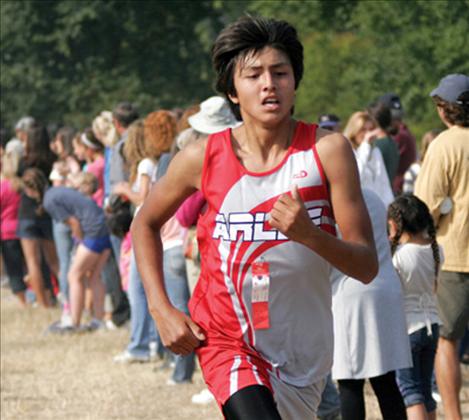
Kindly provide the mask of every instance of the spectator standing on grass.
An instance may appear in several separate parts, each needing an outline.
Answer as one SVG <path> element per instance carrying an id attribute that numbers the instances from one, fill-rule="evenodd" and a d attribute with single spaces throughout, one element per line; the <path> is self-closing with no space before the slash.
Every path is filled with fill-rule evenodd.
<path id="1" fill-rule="evenodd" d="M 394 265 L 400 278 L 404 294 L 404 307 L 406 315 L 407 327 L 412 354 L 413 367 L 403 369 L 399 369 L 396 374 L 399 388 L 404 399 L 409 420 L 435 420 L 437 404 L 432 396 L 432 383 L 434 362 L 438 339 L 439 322 L 435 292 L 440 265 L 443 261 L 442 250 L 438 245 L 433 220 L 426 205 L 414 195 L 401 195 L 388 207 L 388 228 Z"/>
<path id="2" fill-rule="evenodd" d="M 62 127 L 57 132 L 50 145 L 52 151 L 56 154 L 58 158 L 54 163 L 49 178 L 52 186 L 70 186 L 70 180 L 81 172 L 81 168 L 77 158 L 73 155 L 73 140 L 75 136 L 75 131 L 70 127 Z M 67 224 L 53 220 L 53 234 L 59 265 L 59 277 L 58 277 L 60 293 L 59 298 L 62 305 L 63 314 L 68 317 L 70 311 L 68 297 L 68 282 L 67 278 L 71 260 L 71 255 L 73 248 L 73 241 L 70 228 Z"/>
<path id="3" fill-rule="evenodd" d="M 103 271 L 103 275 L 106 285 L 106 296 L 105 305 L 107 309 L 112 307 L 112 320 L 106 320 L 107 327 L 111 329 L 124 324 L 130 318 L 130 308 L 127 297 L 123 289 L 123 284 L 117 262 L 113 252 L 111 252 Z M 104 192 L 104 200 L 103 207 L 109 210 L 113 206 L 108 206 L 108 202 L 110 191 L 110 182 L 109 175 L 110 169 L 112 148 L 118 140 L 118 136 L 114 125 L 112 112 L 105 110 L 96 116 L 92 123 L 92 128 L 94 136 L 101 142 L 104 147 L 104 170 L 103 174 Z M 130 215 L 128 211 L 122 211 L 119 216 L 114 217 L 115 221 L 119 226 L 115 226 L 119 232 L 116 236 L 125 237 L 124 231 L 128 230 L 127 224 L 130 225 Z"/>
<path id="4" fill-rule="evenodd" d="M 127 131 L 130 124 L 136 120 L 139 116 L 135 107 L 130 102 L 120 102 L 115 108 L 112 113 L 114 126 L 119 139 L 117 143 L 111 148 L 111 152 L 109 158 L 109 191 L 105 191 L 105 196 L 109 197 L 113 190 L 115 185 L 121 182 L 128 182 L 129 174 L 124 159 L 123 148 L 127 138 Z M 112 248 L 117 264 L 119 264 L 120 258 L 120 251 L 122 240 L 122 238 L 111 234 L 111 238 Z"/>
<path id="5" fill-rule="evenodd" d="M 146 144 L 143 120 L 136 120 L 129 126 L 126 141 L 123 148 L 124 157 L 130 172 L 129 182 L 121 182 L 114 185 L 113 194 L 124 196 L 135 206 L 137 212 L 148 194 L 156 178 L 157 160 L 159 156 L 150 156 Z M 150 343 L 157 341 L 156 327 L 148 309 L 145 293 L 138 272 L 133 254 L 131 254 L 128 289 L 127 291 L 130 304 L 130 341 L 125 351 L 115 356 L 113 361 L 121 363 L 146 362 L 150 361 Z M 165 148 L 169 149 L 170 143 Z"/>
<path id="6" fill-rule="evenodd" d="M 396 133 L 392 136 L 398 146 L 399 154 L 399 163 L 394 181 L 393 182 L 393 190 L 396 195 L 402 192 L 404 174 L 408 170 L 410 166 L 417 158 L 416 145 L 416 141 L 414 137 L 407 126 L 403 121 L 404 115 L 404 110 L 399 96 L 393 93 L 387 93 L 379 98 L 378 101 L 382 103 L 391 110 L 392 124 Z"/>
<path id="7" fill-rule="evenodd" d="M 373 119 L 367 112 L 360 111 L 352 114 L 349 118 L 344 129 L 343 134 L 351 143 L 355 155 L 360 176 L 360 181 L 361 187 L 374 191 L 381 199 L 386 207 L 394 200 L 390 181 L 386 171 L 385 164 L 380 149 L 374 145 L 377 134 L 376 125 Z"/>
<path id="8" fill-rule="evenodd" d="M 23 154 L 23 148 L 20 142 L 8 142 L 1 158 L 0 190 L 1 194 L 0 233 L 1 244 L 0 246 L 2 258 L 12 292 L 17 298 L 22 307 L 26 306 L 26 298 L 25 294 L 27 287 L 24 281 L 25 271 L 25 264 L 20 241 L 16 234 L 16 229 L 18 222 L 18 213 L 20 201 L 20 180 L 17 176 L 19 164 Z"/>
<path id="9" fill-rule="evenodd" d="M 101 278 L 101 272 L 109 255 L 111 246 L 107 229 L 104 218 L 104 212 L 93 200 L 74 189 L 66 187 L 53 187 L 48 189 L 47 180 L 39 170 L 34 168 L 26 171 L 23 176 L 24 190 L 27 195 L 37 203 L 36 209 L 38 213 L 46 211 L 57 221 L 65 222 L 70 226 L 73 238 L 77 243 L 68 275 L 71 319 L 71 326 L 58 323 L 56 328 L 49 329 L 50 332 L 75 332 L 81 330 L 81 321 L 85 298 L 85 289 L 90 287 L 92 295 L 92 311 L 93 319 L 87 327 L 89 329 L 97 329 L 103 326 L 105 288 Z"/>
<path id="10" fill-rule="evenodd" d="M 37 212 L 38 203 L 22 192 L 18 216 L 17 235 L 20 239 L 27 267 L 29 281 L 36 298 L 37 303 L 43 307 L 51 307 L 55 300 L 51 283 L 50 270 L 57 279 L 59 275 L 59 265 L 55 245 L 53 240 L 52 221 L 49 215 L 44 212 Z M 56 157 L 50 149 L 49 137 L 45 127 L 37 123 L 33 123 L 28 127 L 21 126 L 23 130 L 18 134 L 23 142 L 25 153 L 19 167 L 19 176 L 22 176 L 27 169 L 36 168 L 47 180 Z"/>
<path id="11" fill-rule="evenodd" d="M 374 133 L 375 138 L 374 142 L 374 146 L 380 150 L 383 158 L 389 180 L 392 186 L 399 166 L 399 150 L 395 140 L 391 137 L 396 131 L 392 124 L 392 118 L 390 108 L 380 102 L 376 102 L 368 108 L 368 112 L 374 120 L 376 125 L 376 129 Z"/>
<path id="12" fill-rule="evenodd" d="M 330 264 L 366 282 L 371 281 L 377 270 L 376 255 L 368 216 L 362 199 L 354 157 L 348 141 L 340 135 L 295 120 L 291 117 L 295 94 L 303 73 L 303 50 L 295 29 L 286 22 L 261 18 L 243 17 L 224 29 L 215 42 L 212 55 L 217 77 L 217 89 L 229 99 L 233 112 L 244 123 L 234 129 L 228 129 L 187 147 L 174 157 L 165 176 L 156 184 L 132 224 L 135 252 L 150 307 L 164 344 L 177 354 L 186 355 L 196 349 L 206 382 L 227 419 L 247 419 L 314 418 L 327 374 L 331 368 L 332 334 L 331 292 L 329 278 Z M 201 189 L 207 201 L 207 209 L 197 227 L 202 260 L 201 275 L 190 302 L 190 316 L 176 309 L 169 300 L 165 287 L 161 228 L 184 200 L 197 189 Z M 333 213 L 342 232 L 344 239 L 336 239 Z M 305 209 L 305 200 L 311 213 Z"/>
<path id="13" fill-rule="evenodd" d="M 469 145 L 469 76 L 461 74 L 451 74 L 441 79 L 438 85 L 430 94 L 436 106 L 439 117 L 447 127 L 430 145 L 415 185 L 415 194 L 426 203 L 434 220 L 437 231 L 437 239 L 443 248 L 445 257 L 439 279 L 437 291 L 438 307 L 442 323 L 435 362 L 437 384 L 441 395 L 446 419 L 457 420 L 462 418 L 460 402 L 461 378 L 458 350 L 458 342 L 463 338 L 469 319 Z"/>
<path id="14" fill-rule="evenodd" d="M 369 285 L 364 285 L 337 271 L 332 275 L 333 301 L 332 308 L 334 316 L 334 362 L 332 370 L 332 377 L 338 381 L 341 402 L 342 418 L 360 420 L 366 419 L 364 395 L 364 380 L 369 380 L 378 400 L 382 416 L 386 419 L 405 419 L 406 415 L 404 404 L 395 379 L 395 370 L 410 367 L 411 361 L 409 341 L 407 336 L 401 286 L 397 275 L 392 264 L 391 255 L 386 228 L 386 209 L 379 197 L 374 192 L 364 189 L 363 194 L 372 221 L 374 237 L 379 261 L 379 273 Z"/>

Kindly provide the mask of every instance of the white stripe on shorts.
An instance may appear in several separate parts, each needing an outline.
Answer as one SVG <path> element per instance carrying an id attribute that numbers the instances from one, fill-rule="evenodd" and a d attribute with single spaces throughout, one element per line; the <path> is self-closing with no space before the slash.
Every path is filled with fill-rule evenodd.
<path id="1" fill-rule="evenodd" d="M 238 388 L 238 367 L 240 366 L 241 362 L 241 357 L 239 356 L 235 356 L 233 364 L 230 371 L 230 396 L 237 392 Z"/>
<path id="2" fill-rule="evenodd" d="M 254 376 L 256 380 L 259 385 L 264 385 L 261 380 L 259 376 L 257 366 L 252 363 L 249 356 L 246 356 L 248 363 L 251 364 L 253 371 Z"/>

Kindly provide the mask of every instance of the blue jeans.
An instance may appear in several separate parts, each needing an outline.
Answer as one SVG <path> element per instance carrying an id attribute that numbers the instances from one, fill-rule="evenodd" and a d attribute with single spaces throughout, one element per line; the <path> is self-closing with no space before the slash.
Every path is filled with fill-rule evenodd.
<path id="1" fill-rule="evenodd" d="M 130 305 L 130 342 L 126 349 L 132 354 L 138 356 L 149 356 L 149 345 L 151 341 L 157 341 L 157 333 L 153 318 L 150 314 L 147 303 L 147 299 L 140 275 L 138 271 L 134 254 L 132 252 L 130 267 L 128 294 Z"/>
<path id="2" fill-rule="evenodd" d="M 166 292 L 173 306 L 177 309 L 189 315 L 188 307 L 188 303 L 190 295 L 187 278 L 185 260 L 182 246 L 177 246 L 164 251 L 163 263 Z M 195 355 L 193 352 L 186 356 L 174 355 L 175 367 L 172 378 L 176 382 L 190 381 L 194 372 L 195 362 Z"/>
<path id="3" fill-rule="evenodd" d="M 59 262 L 59 285 L 61 293 L 64 299 L 68 301 L 69 292 L 68 279 L 68 273 L 71 262 L 71 257 L 74 244 L 70 228 L 66 223 L 53 221 L 53 235 L 56 247 L 57 254 Z"/>
<path id="4" fill-rule="evenodd" d="M 340 414 L 340 399 L 338 391 L 333 381 L 330 373 L 327 377 L 326 384 L 322 394 L 320 403 L 318 409 L 318 417 L 325 417 L 334 414 Z"/>
<path id="5" fill-rule="evenodd" d="M 439 328 L 437 324 L 432 324 L 432 335 L 428 335 L 426 327 L 422 328 L 415 332 L 409 335 L 411 347 L 413 363 L 413 368 L 400 369 L 396 371 L 396 379 L 405 403 L 406 407 L 420 403 L 424 404 L 427 412 L 433 412 L 436 408 L 436 403 L 432 396 L 432 379 L 435 355 L 438 341 L 438 332 Z"/>

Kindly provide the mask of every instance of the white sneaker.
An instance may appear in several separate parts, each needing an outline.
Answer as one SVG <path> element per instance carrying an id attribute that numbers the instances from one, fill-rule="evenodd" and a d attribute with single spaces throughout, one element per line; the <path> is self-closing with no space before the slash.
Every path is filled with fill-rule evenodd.
<path id="1" fill-rule="evenodd" d="M 197 404 L 205 405 L 215 401 L 215 399 L 212 393 L 206 388 L 200 392 L 196 394 L 193 395 L 191 399 L 192 403 Z"/>
<path id="2" fill-rule="evenodd" d="M 127 350 L 125 350 L 125 351 L 117 355 L 112 360 L 116 363 L 145 363 L 150 361 L 150 359 L 148 355 L 138 355 L 138 356 L 131 353 Z"/>
<path id="3" fill-rule="evenodd" d="M 106 329 L 112 331 L 117 330 L 118 327 L 116 326 L 112 320 L 109 319 L 105 321 L 105 325 Z"/>
<path id="4" fill-rule="evenodd" d="M 73 324 L 71 316 L 71 314 L 66 312 L 63 312 L 61 316 L 60 322 L 62 326 L 66 327 L 67 326 L 72 326 Z"/>

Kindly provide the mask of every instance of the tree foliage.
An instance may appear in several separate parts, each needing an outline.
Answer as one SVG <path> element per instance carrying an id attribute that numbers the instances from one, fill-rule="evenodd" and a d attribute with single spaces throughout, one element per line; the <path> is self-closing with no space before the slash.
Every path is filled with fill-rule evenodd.
<path id="1" fill-rule="evenodd" d="M 137 104 L 143 113 L 162 107 L 184 106 L 201 100 L 212 94 L 212 71 L 210 65 L 210 49 L 216 35 L 223 26 L 245 13 L 258 14 L 287 20 L 296 27 L 305 47 L 305 75 L 297 95 L 296 115 L 301 118 L 314 121 L 320 113 L 335 112 L 345 120 L 352 112 L 364 108 L 379 95 L 392 91 L 400 95 L 410 123 L 417 128 L 417 135 L 439 123 L 427 94 L 445 74 L 459 72 L 468 74 L 469 0 L 350 1 L 344 0 L 282 1 L 248 0 L 155 1 L 101 0 L 1 1 L 1 123 L 10 125 L 23 114 L 30 114 L 48 121 L 62 121 L 80 126 L 89 125 L 91 118 L 103 109 L 111 109 L 117 101 L 129 100 Z"/>

